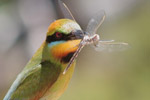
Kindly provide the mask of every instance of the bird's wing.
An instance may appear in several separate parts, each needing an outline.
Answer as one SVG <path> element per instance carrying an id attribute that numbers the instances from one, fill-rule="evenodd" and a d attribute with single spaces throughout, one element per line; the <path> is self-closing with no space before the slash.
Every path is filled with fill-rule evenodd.
<path id="1" fill-rule="evenodd" d="M 33 99 L 37 99 L 43 96 L 44 94 L 51 86 L 57 79 L 60 72 L 60 69 L 56 68 L 52 63 L 48 61 L 45 61 L 39 64 L 34 67 L 31 67 L 31 68 L 27 70 L 28 69 L 25 69 L 19 74 L 17 78 L 14 82 L 4 99 L 5 100 L 16 100 Z"/>

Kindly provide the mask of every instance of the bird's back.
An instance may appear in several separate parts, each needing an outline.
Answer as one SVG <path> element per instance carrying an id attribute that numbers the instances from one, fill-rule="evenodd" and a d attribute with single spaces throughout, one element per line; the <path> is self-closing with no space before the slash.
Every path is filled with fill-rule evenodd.
<path id="1" fill-rule="evenodd" d="M 29 100 L 27 99 L 33 100 L 37 100 L 43 96 L 46 92 L 52 85 L 57 79 L 60 73 L 60 67 L 57 67 L 49 61 L 44 61 L 40 60 L 42 59 L 43 46 L 41 46 L 41 47 L 32 58 L 20 74 L 19 74 L 9 90 L 4 99 L 5 100 Z"/>

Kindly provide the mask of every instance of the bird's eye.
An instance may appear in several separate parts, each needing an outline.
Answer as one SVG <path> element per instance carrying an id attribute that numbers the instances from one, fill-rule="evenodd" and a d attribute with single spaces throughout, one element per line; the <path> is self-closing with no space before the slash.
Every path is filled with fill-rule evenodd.
<path id="1" fill-rule="evenodd" d="M 55 34 L 56 38 L 60 39 L 62 36 L 63 35 L 59 32 L 56 32 Z"/>

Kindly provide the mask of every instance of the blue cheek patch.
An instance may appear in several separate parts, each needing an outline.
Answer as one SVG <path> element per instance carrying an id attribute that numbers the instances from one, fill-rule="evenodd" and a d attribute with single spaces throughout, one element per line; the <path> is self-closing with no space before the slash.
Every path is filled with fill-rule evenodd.
<path id="1" fill-rule="evenodd" d="M 53 41 L 55 42 L 48 43 L 48 47 L 50 48 L 55 45 L 66 42 L 67 41 Z"/>

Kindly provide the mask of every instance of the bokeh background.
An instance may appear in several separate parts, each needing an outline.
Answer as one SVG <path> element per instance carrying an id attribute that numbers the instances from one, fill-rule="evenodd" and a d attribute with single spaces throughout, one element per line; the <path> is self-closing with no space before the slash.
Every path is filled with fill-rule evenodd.
<path id="1" fill-rule="evenodd" d="M 63 0 L 68 6 L 76 19 L 84 30 L 86 29 L 86 26 L 91 17 L 97 12 L 102 9 L 106 11 L 106 19 L 102 26 L 98 29 L 98 34 L 100 34 L 101 38 L 106 40 L 113 39 L 117 41 L 121 41 L 128 42 L 131 47 L 125 51 L 108 53 L 110 52 L 97 52 L 89 46 L 84 48 L 77 59 L 77 65 L 72 79 L 70 83 L 68 88 L 59 100 L 150 100 L 150 0 Z M 49 24 L 58 18 L 60 18 L 57 13 L 55 5 L 53 0 L 0 0 L 0 100 L 4 97 L 10 86 L 15 79 L 18 74 L 23 68 L 44 40 Z"/>

